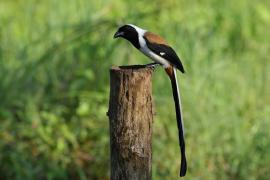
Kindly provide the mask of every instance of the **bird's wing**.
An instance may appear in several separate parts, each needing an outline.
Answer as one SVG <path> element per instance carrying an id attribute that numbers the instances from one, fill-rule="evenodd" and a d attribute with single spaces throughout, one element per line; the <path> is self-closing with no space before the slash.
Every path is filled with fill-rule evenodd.
<path id="1" fill-rule="evenodd" d="M 159 36 L 155 34 L 150 32 L 146 32 L 144 35 L 144 38 L 149 49 L 154 52 L 154 53 L 167 60 L 174 66 L 182 72 L 184 73 L 184 69 L 179 57 L 178 57 L 176 53 L 168 44 L 164 39 Z"/>
<path id="2" fill-rule="evenodd" d="M 165 41 L 167 40 L 165 40 L 161 37 L 151 32 L 147 32 L 144 34 L 144 38 L 146 38 L 150 43 L 154 43 L 167 45 L 169 44 Z"/>

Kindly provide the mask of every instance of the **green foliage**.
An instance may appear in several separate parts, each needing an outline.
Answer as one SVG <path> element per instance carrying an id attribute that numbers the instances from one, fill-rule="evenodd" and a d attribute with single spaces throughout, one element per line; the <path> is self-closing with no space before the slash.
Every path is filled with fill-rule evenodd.
<path id="1" fill-rule="evenodd" d="M 118 26 L 124 23 L 132 23 L 159 33 L 169 41 L 179 54 L 188 73 L 179 75 L 183 105 L 189 168 L 187 178 L 192 179 L 270 179 L 270 130 L 270 85 L 270 64 L 268 58 L 270 50 L 270 4 L 267 0 L 257 1 L 240 0 L 236 1 L 223 1 L 213 0 L 193 1 L 159 0 L 155 1 L 107 0 L 96 1 L 90 0 L 71 1 L 35 0 L 0 0 L 0 163 L 0 179 L 109 179 L 109 151 L 108 120 L 106 116 L 109 93 L 109 67 L 113 65 L 148 63 L 149 61 L 123 40 L 114 41 L 112 37 Z M 180 157 L 174 110 L 171 92 L 169 81 L 160 67 L 154 74 L 153 89 L 157 114 L 154 124 L 153 149 L 153 179 L 174 179 L 178 178 Z"/>

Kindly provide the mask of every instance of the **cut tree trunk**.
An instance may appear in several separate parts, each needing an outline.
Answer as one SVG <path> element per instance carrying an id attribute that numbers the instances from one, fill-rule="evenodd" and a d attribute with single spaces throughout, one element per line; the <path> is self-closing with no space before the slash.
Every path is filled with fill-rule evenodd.
<path id="1" fill-rule="evenodd" d="M 111 164 L 111 180 L 138 180 L 151 179 L 152 148 L 151 142 L 152 134 L 153 111 L 152 92 L 152 78 L 153 68 L 138 66 L 112 67 L 110 71 L 110 94 L 109 109 L 108 113 L 110 125 L 110 142 Z"/>

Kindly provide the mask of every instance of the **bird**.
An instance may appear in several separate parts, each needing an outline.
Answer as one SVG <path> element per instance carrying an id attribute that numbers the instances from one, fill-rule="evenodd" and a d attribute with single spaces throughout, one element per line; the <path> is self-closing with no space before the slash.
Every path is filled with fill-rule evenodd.
<path id="1" fill-rule="evenodd" d="M 180 177 L 186 176 L 187 167 L 187 163 L 185 151 L 185 145 L 184 130 L 181 103 L 179 87 L 177 80 L 176 70 L 178 70 L 185 74 L 185 71 L 181 61 L 174 50 L 167 42 L 167 41 L 158 35 L 132 24 L 126 24 L 120 27 L 119 27 L 115 34 L 114 33 L 114 38 L 123 38 L 127 40 L 136 48 L 145 55 L 155 62 L 151 65 L 159 65 L 163 66 L 166 72 L 170 79 L 172 88 L 175 107 L 176 116 L 178 129 L 179 142 L 181 154 Z"/>

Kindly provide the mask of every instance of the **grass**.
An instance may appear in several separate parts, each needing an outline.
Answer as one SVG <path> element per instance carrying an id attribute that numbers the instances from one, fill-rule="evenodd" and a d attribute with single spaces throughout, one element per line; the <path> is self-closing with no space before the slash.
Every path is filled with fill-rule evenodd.
<path id="1" fill-rule="evenodd" d="M 132 23 L 158 33 L 166 38 L 179 54 L 187 72 L 178 76 L 181 89 L 186 135 L 188 166 L 187 179 L 269 179 L 270 118 L 270 80 L 268 55 L 270 50 L 270 36 L 268 32 L 270 21 L 269 1 L 252 2 L 247 0 L 229 1 L 206 0 L 189 2 L 170 0 L 165 2 L 159 0 L 149 7 L 147 0 L 138 2 L 118 0 L 85 1 L 21 0 L 10 1 L 0 0 L 0 124 L 0 179 L 109 179 L 108 120 L 106 116 L 109 93 L 109 75 L 108 70 L 111 65 L 142 64 L 150 62 L 124 40 L 114 41 L 112 37 L 118 26 L 124 23 Z M 157 115 L 154 121 L 153 152 L 153 179 L 175 179 L 179 173 L 180 157 L 177 136 L 177 130 L 171 93 L 170 84 L 163 70 L 159 67 L 154 74 L 153 91 Z"/>

